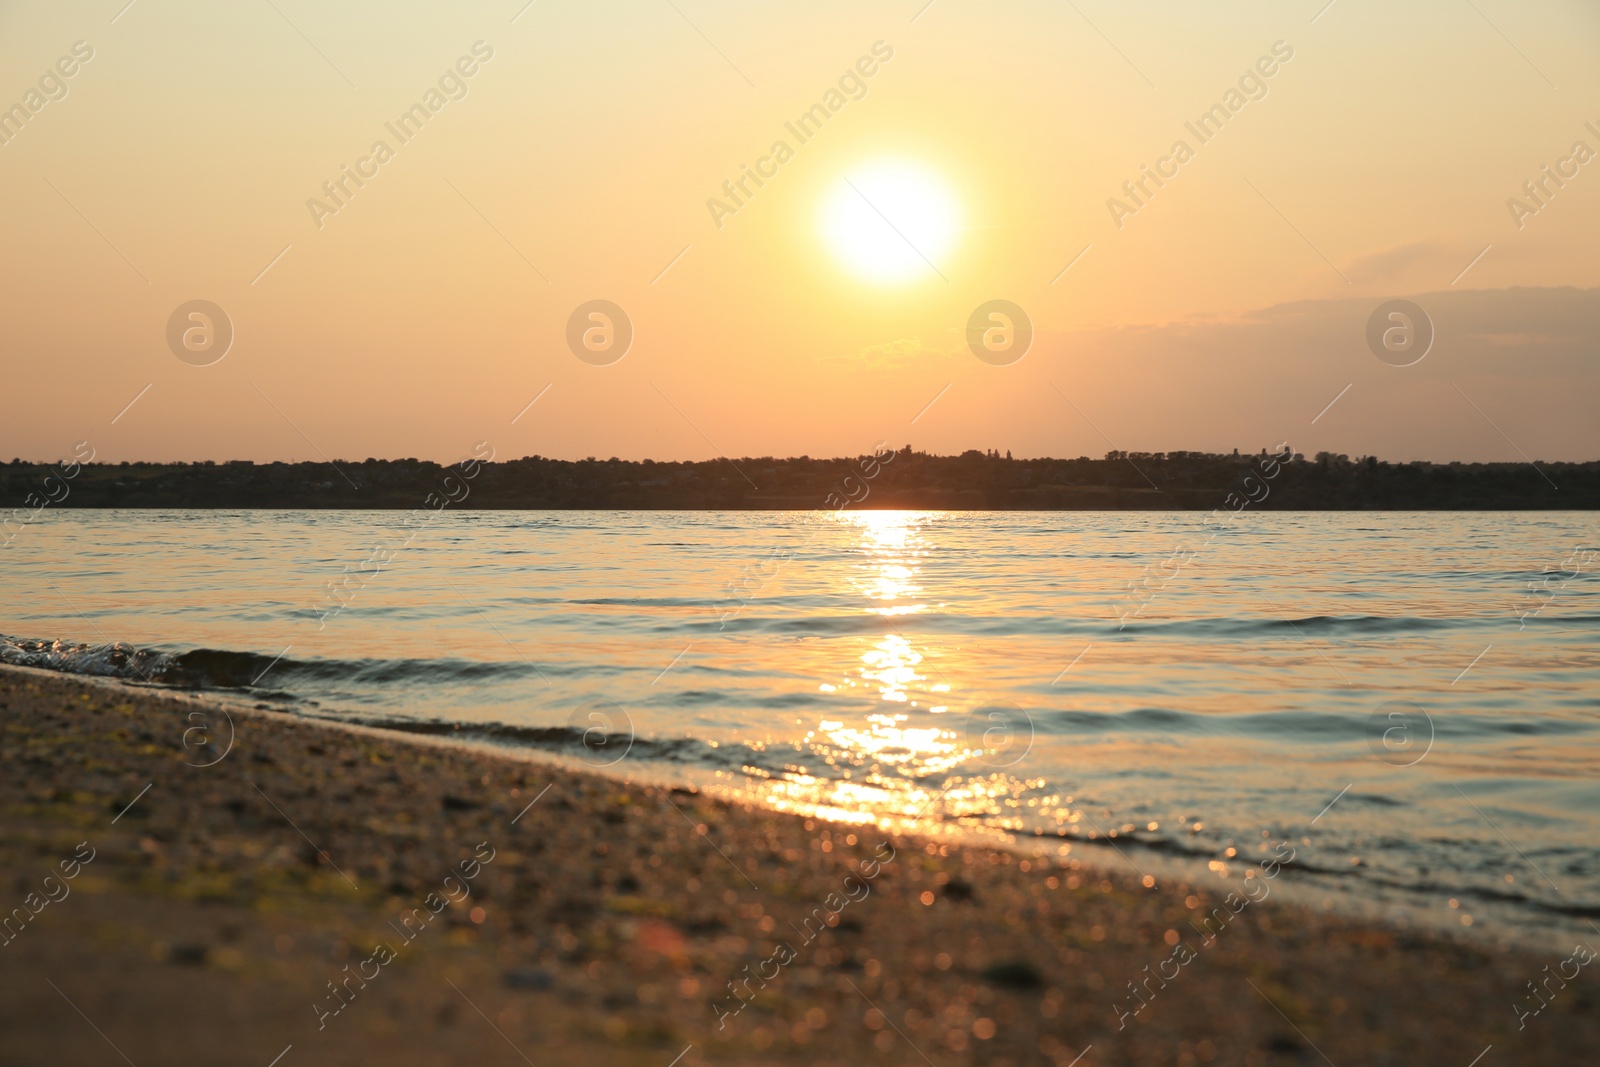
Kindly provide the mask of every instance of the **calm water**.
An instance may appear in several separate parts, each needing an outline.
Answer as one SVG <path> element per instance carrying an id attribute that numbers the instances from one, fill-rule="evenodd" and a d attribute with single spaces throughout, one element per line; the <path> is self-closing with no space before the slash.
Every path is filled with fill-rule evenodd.
<path id="1" fill-rule="evenodd" d="M 431 730 L 453 723 L 462 738 L 538 747 L 619 771 L 740 789 L 771 806 L 865 820 L 916 819 L 927 829 L 1011 833 L 1026 847 L 1160 875 L 1237 881 L 1267 840 L 1292 839 L 1298 855 L 1278 884 L 1305 900 L 1496 936 L 1542 941 L 1600 929 L 1600 698 L 1598 558 L 1574 551 L 1600 542 L 1592 513 L 1247 514 L 1209 543 L 1196 514 L 1056 513 L 443 513 L 407 543 L 398 512 L 47 512 L 1 552 L 3 659 L 243 693 L 295 713 Z"/>

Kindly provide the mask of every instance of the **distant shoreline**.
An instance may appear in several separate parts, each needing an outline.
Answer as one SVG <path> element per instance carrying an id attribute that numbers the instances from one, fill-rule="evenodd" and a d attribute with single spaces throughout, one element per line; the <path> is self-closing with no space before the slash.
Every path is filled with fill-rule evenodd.
<path id="1" fill-rule="evenodd" d="M 1600 508 L 1600 463 L 1394 463 L 1322 453 L 1310 459 L 1284 448 L 1275 454 L 1109 453 L 1101 459 L 1014 459 L 995 451 L 938 457 L 906 448 L 853 458 L 763 457 L 683 462 L 476 458 L 449 465 L 412 459 L 258 464 L 248 461 L 157 464 L 73 462 L 0 464 L 0 522 L 14 528 L 45 508 L 473 510 L 694 510 L 1203 511 L 1223 515 L 1248 511 L 1590 510 Z"/>

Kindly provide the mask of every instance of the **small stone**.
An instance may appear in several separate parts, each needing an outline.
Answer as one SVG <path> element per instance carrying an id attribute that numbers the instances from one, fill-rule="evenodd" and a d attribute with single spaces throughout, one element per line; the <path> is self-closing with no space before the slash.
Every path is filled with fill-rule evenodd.
<path id="1" fill-rule="evenodd" d="M 991 984 L 1004 988 L 1016 990 L 1025 990 L 1038 988 L 1043 985 L 1043 978 L 1031 963 L 1021 960 L 1014 960 L 993 965 L 982 971 L 982 977 Z"/>
<path id="2" fill-rule="evenodd" d="M 550 972 L 538 967 L 523 967 L 506 970 L 501 977 L 505 985 L 513 989 L 544 990 L 552 987 L 554 980 Z"/>
<path id="3" fill-rule="evenodd" d="M 193 966 L 202 965 L 207 961 L 208 949 L 205 945 L 188 944 L 172 946 L 167 957 L 168 961 L 174 964 Z"/>

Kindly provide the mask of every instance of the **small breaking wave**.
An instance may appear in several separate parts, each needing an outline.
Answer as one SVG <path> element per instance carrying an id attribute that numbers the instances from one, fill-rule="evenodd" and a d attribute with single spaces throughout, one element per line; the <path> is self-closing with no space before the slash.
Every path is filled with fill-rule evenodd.
<path id="1" fill-rule="evenodd" d="M 336 659 L 308 660 L 239 651 L 202 648 L 184 651 L 142 648 L 123 642 L 96 644 L 38 640 L 0 635 L 0 663 L 175 688 L 201 690 L 249 690 L 258 687 L 269 672 L 275 687 L 291 681 L 334 681 L 357 685 L 433 682 L 440 684 L 516 679 L 535 673 L 535 668 L 523 662 L 484 662 L 460 659 Z"/>

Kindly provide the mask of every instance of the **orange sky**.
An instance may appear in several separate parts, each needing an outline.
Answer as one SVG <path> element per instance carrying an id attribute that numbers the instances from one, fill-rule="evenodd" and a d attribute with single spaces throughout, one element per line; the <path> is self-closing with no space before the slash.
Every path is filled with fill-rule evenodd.
<path id="1" fill-rule="evenodd" d="M 444 4 L 424 15 L 377 4 L 111 2 L 0 6 L 0 107 L 23 110 L 0 130 L 0 190 L 11 205 L 0 267 L 0 342 L 7 378 L 0 456 L 53 460 L 88 438 L 101 459 L 459 457 L 486 439 L 504 456 L 705 458 L 714 455 L 862 453 L 880 439 L 940 452 L 993 447 L 1023 455 L 1273 446 L 1435 460 L 1599 457 L 1600 161 L 1579 160 L 1576 141 L 1600 155 L 1600 9 L 1576 0 L 1527 7 L 1496 0 L 1381 5 L 1350 0 L 1187 6 L 1093 2 L 814 4 L 788 11 L 722 0 Z M 1393 297 L 1414 299 L 1433 320 L 1437 339 L 1421 363 L 1395 368 L 1367 350 L 1367 317 Z M 968 317 L 996 298 L 1023 308 L 1036 334 L 1025 359 L 995 367 L 967 348 Z M 568 350 L 568 317 L 594 298 L 620 305 L 634 329 L 626 357 L 601 367 Z M 200 298 L 224 309 L 235 337 L 219 362 L 178 359 L 167 342 L 174 309 Z M 725 186 L 759 165 L 768 176 L 732 210 Z M 347 167 L 368 175 L 335 205 L 322 188 Z M 919 257 L 891 281 L 862 272 L 909 249 Z M 1219 103 L 1227 125 L 1203 142 L 1189 127 Z M 803 141 L 788 125 L 819 103 L 829 118 Z M 882 174 L 926 175 L 935 207 Z M 419 132 L 389 129 L 417 103 L 427 117 Z M 1522 186 L 1543 179 L 1540 204 Z"/>

